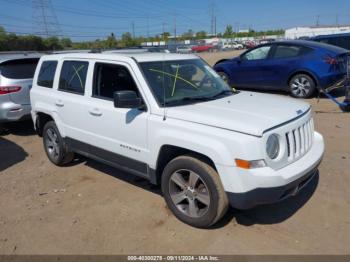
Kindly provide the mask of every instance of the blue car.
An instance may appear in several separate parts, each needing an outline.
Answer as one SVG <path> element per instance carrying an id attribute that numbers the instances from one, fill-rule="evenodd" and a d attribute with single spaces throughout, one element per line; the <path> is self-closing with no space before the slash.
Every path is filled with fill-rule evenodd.
<path id="1" fill-rule="evenodd" d="M 349 50 L 327 44 L 310 41 L 295 40 L 277 42 L 261 45 L 247 51 L 238 57 L 231 59 L 218 61 L 214 68 L 224 80 L 234 87 L 273 90 L 281 90 L 290 92 L 293 97 L 300 98 L 309 98 L 319 89 L 326 88 L 336 84 L 341 84 L 346 78 L 348 60 L 350 56 Z"/>

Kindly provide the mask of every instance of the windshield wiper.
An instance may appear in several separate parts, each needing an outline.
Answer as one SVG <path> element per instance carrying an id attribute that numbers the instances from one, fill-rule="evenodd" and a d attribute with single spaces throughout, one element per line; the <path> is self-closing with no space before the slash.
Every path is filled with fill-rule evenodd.
<path id="1" fill-rule="evenodd" d="M 165 103 L 166 105 L 181 104 L 184 102 L 186 103 L 187 102 L 194 102 L 205 101 L 209 101 L 213 98 L 209 97 L 184 97 L 182 98 L 177 100 L 171 101 L 169 101 Z"/>
<path id="2" fill-rule="evenodd" d="M 214 99 L 219 97 L 223 95 L 230 94 L 234 94 L 235 92 L 231 90 L 223 90 L 218 93 L 210 97 L 210 99 Z"/>

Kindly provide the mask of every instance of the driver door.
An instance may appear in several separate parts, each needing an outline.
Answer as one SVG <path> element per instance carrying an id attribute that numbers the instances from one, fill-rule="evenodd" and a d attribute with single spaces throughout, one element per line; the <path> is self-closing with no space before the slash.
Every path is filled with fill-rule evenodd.
<path id="1" fill-rule="evenodd" d="M 242 55 L 238 61 L 233 72 L 234 78 L 234 84 L 240 87 L 248 87 L 252 88 L 264 86 L 264 83 L 261 81 L 263 77 L 263 68 L 269 56 L 271 49 L 271 45 L 266 45 L 254 49 L 249 51 Z"/>

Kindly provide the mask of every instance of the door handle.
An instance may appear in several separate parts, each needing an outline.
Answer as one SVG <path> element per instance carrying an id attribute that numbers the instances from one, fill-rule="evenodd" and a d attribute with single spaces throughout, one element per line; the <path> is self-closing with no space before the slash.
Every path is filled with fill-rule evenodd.
<path id="1" fill-rule="evenodd" d="M 89 110 L 89 113 L 94 116 L 102 116 L 102 112 L 97 108 L 92 108 L 94 109 Z"/>
<path id="2" fill-rule="evenodd" d="M 59 107 L 63 107 L 64 105 L 63 101 L 61 100 L 57 100 L 55 103 L 55 105 Z"/>

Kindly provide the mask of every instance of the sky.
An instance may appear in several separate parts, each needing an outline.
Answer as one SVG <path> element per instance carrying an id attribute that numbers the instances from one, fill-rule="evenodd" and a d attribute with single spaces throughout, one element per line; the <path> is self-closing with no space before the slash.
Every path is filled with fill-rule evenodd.
<path id="1" fill-rule="evenodd" d="M 216 18 L 216 32 L 224 32 L 227 23 L 232 25 L 235 30 L 252 28 L 257 31 L 271 29 L 284 29 L 297 26 L 306 26 L 315 25 L 317 21 L 321 25 L 350 24 L 350 0 L 226 0 L 68 0 L 0 0 L 0 26 L 4 27 L 6 31 L 21 34 L 36 33 L 40 35 L 44 33 L 42 10 L 37 3 L 44 2 L 51 2 L 53 8 L 46 8 L 47 12 L 45 16 L 48 24 L 49 31 L 56 32 L 61 36 L 69 37 L 75 41 L 86 41 L 98 38 L 103 39 L 112 32 L 119 38 L 123 32 L 133 33 L 137 36 L 153 36 L 164 31 L 169 32 L 173 35 L 175 26 L 177 35 L 185 32 L 190 29 L 196 32 L 204 30 L 211 34 L 211 18 L 213 13 Z M 54 10 L 54 14 L 50 11 Z"/>

